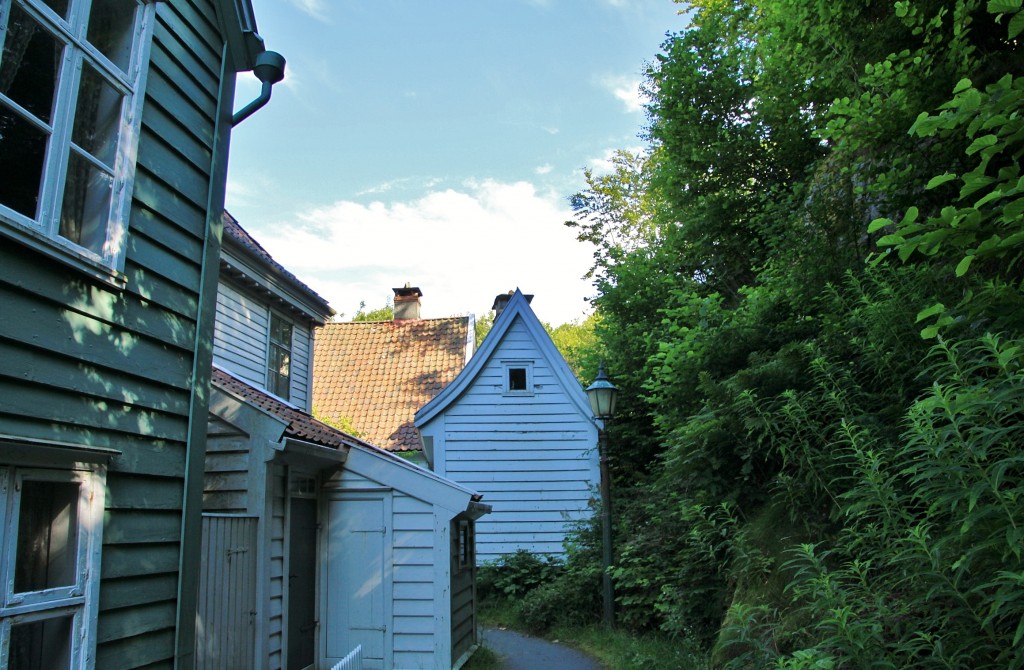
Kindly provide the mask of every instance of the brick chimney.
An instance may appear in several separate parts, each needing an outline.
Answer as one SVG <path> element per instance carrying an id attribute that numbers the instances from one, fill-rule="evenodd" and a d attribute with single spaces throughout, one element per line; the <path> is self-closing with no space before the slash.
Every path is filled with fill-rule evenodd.
<path id="1" fill-rule="evenodd" d="M 491 309 L 495 312 L 494 318 L 497 320 L 514 294 L 514 291 L 510 291 L 506 294 L 498 294 L 495 298 Z M 534 295 L 524 295 L 525 298 L 528 304 L 532 303 Z"/>
<path id="2" fill-rule="evenodd" d="M 418 287 L 413 287 L 407 282 L 403 288 L 392 288 L 395 294 L 394 303 L 394 321 L 411 320 L 420 320 L 420 298 L 423 294 Z"/>

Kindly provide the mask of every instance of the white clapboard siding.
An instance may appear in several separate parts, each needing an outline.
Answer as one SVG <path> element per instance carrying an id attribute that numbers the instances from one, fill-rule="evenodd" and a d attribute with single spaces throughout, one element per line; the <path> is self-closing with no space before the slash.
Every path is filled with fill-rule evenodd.
<path id="1" fill-rule="evenodd" d="M 268 334 L 270 307 L 242 292 L 224 280 L 218 287 L 217 306 L 214 334 L 214 360 L 216 364 L 246 382 L 260 389 L 267 389 Z M 291 377 L 289 402 L 306 411 L 311 411 L 311 394 L 310 390 L 313 346 L 313 331 L 309 323 L 298 321 L 292 323 L 293 330 L 290 366 Z"/>
<path id="2" fill-rule="evenodd" d="M 596 457 L 591 425 L 568 400 L 548 361 L 542 357 L 524 324 L 514 323 L 475 381 L 446 418 L 444 436 L 446 476 L 482 493 L 493 511 L 477 523 L 477 555 L 480 562 L 494 560 L 505 554 L 521 549 L 537 553 L 563 555 L 565 538 L 576 524 L 590 515 Z M 504 360 L 531 361 L 534 387 L 533 396 L 504 396 Z M 546 496 L 549 485 L 562 493 L 557 497 Z M 517 496 L 500 495 L 516 489 Z M 525 491 L 524 482 L 537 483 Z"/>
<path id="3" fill-rule="evenodd" d="M 599 483 L 597 432 L 581 387 L 523 297 L 518 291 L 466 368 L 452 384 L 417 413 L 416 424 L 423 436 L 432 440 L 435 471 L 480 493 L 493 510 L 476 525 L 477 562 L 484 563 L 521 549 L 538 554 L 563 555 L 566 536 L 579 522 L 591 517 Z M 528 367 L 532 387 L 525 393 L 507 393 L 506 378 L 508 365 Z"/>
<path id="4" fill-rule="evenodd" d="M 284 466 L 274 465 L 267 468 L 270 493 L 270 517 L 268 526 L 269 554 L 269 584 L 267 610 L 265 618 L 267 628 L 264 632 L 267 641 L 266 645 L 267 668 L 281 668 L 284 655 L 283 645 L 286 603 L 284 597 L 286 589 L 285 560 L 286 547 L 285 512 L 286 505 L 287 477 Z"/>
<path id="5" fill-rule="evenodd" d="M 307 325 L 300 323 L 293 323 L 293 330 L 291 362 L 290 402 L 296 406 L 308 412 L 311 412 L 311 390 L 310 392 L 312 357 L 312 330 Z"/>
<path id="6" fill-rule="evenodd" d="M 377 625 L 383 627 L 389 658 L 385 658 L 385 667 L 395 670 L 429 669 L 450 670 L 452 666 L 451 607 L 451 525 L 454 518 L 468 508 L 475 493 L 376 449 L 353 447 L 342 471 L 334 475 L 324 486 L 328 509 L 346 518 L 361 512 L 367 501 L 380 500 L 384 511 L 383 550 L 389 569 L 384 576 L 383 592 L 387 599 Z M 359 633 L 349 630 L 345 613 L 332 608 L 329 600 L 321 623 L 322 635 L 341 653 L 360 643 Z M 329 585 L 334 602 L 347 602 L 349 589 L 364 590 L 365 584 L 347 584 L 342 574 L 336 582 Z M 328 522 L 326 542 L 339 542 L 338 547 L 351 546 L 351 539 L 331 536 L 337 532 Z M 323 570 L 330 576 L 343 561 L 343 557 L 332 558 L 328 550 Z M 368 655 L 368 647 L 364 643 L 363 658 L 366 669 L 379 662 Z M 339 661 L 327 654 L 328 666 Z"/>
<path id="7" fill-rule="evenodd" d="M 258 388 L 266 388 L 266 371 L 268 327 L 268 311 L 267 306 L 242 293 L 226 282 L 221 281 L 218 288 L 217 305 L 214 333 L 214 359 L 216 363 L 236 376 Z"/>

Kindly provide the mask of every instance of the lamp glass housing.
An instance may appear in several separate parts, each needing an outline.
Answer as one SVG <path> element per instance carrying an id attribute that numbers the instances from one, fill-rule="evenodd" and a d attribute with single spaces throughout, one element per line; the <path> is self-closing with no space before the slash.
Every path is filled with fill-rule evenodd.
<path id="1" fill-rule="evenodd" d="M 608 419 L 614 416 L 616 405 L 617 389 L 606 376 L 602 365 L 595 380 L 586 390 L 593 414 L 597 419 Z"/>

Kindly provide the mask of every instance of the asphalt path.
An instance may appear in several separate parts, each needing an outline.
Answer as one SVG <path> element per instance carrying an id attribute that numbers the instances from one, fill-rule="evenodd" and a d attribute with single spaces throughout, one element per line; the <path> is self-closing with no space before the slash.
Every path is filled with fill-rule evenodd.
<path id="1" fill-rule="evenodd" d="M 523 635 L 515 631 L 490 628 L 485 628 L 483 636 L 484 644 L 501 657 L 503 670 L 601 670 L 601 666 L 591 658 L 581 652 L 563 645 Z"/>

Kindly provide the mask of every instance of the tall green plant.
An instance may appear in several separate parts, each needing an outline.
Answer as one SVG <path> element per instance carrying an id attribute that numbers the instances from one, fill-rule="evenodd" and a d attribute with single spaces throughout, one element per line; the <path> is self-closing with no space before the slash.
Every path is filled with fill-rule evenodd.
<path id="1" fill-rule="evenodd" d="M 790 589 L 795 601 L 807 611 L 814 643 L 781 662 L 784 668 L 804 668 L 808 659 L 834 667 L 945 668 L 1024 668 L 1024 505 L 1024 352 L 1024 340 L 987 335 L 955 344 L 940 343 L 933 348 L 931 373 L 936 382 L 907 412 L 906 429 L 899 444 L 887 451 L 852 440 L 847 448 L 858 475 L 854 484 L 842 497 L 846 528 L 832 547 L 806 545 L 795 551 L 792 563 L 798 573 Z"/>

